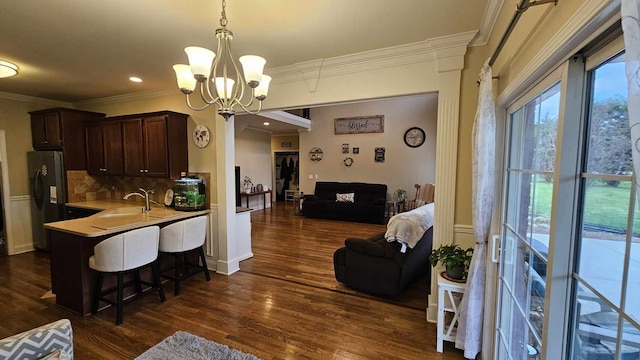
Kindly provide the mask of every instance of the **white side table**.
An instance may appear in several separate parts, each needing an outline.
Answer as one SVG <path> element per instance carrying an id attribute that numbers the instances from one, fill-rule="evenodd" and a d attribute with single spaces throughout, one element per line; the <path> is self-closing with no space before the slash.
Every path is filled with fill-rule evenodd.
<path id="1" fill-rule="evenodd" d="M 458 318 L 459 314 L 459 306 L 466 287 L 466 283 L 459 283 L 447 280 L 440 273 L 438 276 L 438 309 L 437 332 L 437 352 L 443 352 L 443 341 L 455 342 Z M 445 313 L 450 313 L 450 319 L 445 318 Z"/>

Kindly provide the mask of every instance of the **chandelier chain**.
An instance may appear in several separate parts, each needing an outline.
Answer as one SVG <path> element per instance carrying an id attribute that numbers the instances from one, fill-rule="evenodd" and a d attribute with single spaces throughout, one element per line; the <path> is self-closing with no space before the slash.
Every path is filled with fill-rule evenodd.
<path id="1" fill-rule="evenodd" d="M 226 0 L 222 0 L 222 9 L 220 23 L 223 28 L 225 28 L 228 23 L 228 21 L 226 17 Z"/>

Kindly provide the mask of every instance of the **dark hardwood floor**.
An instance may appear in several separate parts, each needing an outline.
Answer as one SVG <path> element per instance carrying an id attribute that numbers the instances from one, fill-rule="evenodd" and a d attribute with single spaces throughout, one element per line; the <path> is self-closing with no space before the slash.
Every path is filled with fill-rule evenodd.
<path id="1" fill-rule="evenodd" d="M 384 230 L 384 226 L 325 221 L 294 217 L 291 205 L 278 204 L 275 209 L 251 213 L 254 258 L 241 262 L 241 271 L 230 276 L 213 274 L 210 282 L 205 282 L 203 276 L 194 276 L 181 283 L 181 296 L 175 297 L 167 290 L 167 301 L 163 303 L 151 292 L 124 307 L 124 325 L 115 326 L 115 309 L 107 309 L 94 316 L 82 317 L 55 305 L 54 299 L 40 299 L 50 289 L 49 262 L 47 254 L 36 252 L 0 258 L 0 338 L 8 336 L 62 318 L 70 318 L 73 327 L 75 359 L 132 359 L 176 331 L 183 330 L 255 355 L 264 359 L 463 359 L 462 352 L 445 342 L 445 353 L 436 353 L 436 325 L 426 322 L 424 311 L 357 293 L 340 291 L 335 283 L 331 257 L 347 236 L 369 236 Z M 165 291 L 173 285 L 165 284 Z"/>

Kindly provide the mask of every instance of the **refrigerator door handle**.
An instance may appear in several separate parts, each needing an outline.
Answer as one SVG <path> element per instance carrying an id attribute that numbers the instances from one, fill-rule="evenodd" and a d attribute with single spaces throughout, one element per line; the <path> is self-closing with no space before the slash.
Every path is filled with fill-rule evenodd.
<path id="1" fill-rule="evenodd" d="M 42 208 L 43 198 L 42 179 L 40 170 L 38 168 L 35 173 L 33 184 L 33 194 L 35 202 L 38 208 Z"/>

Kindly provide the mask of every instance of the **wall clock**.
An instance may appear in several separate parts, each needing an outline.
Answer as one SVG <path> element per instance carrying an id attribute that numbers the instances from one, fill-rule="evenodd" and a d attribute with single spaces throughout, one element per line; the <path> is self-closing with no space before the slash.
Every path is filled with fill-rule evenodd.
<path id="1" fill-rule="evenodd" d="M 204 125 L 200 124 L 198 125 L 197 125 L 193 131 L 193 140 L 196 146 L 202 148 L 207 146 L 210 140 L 210 132 L 208 128 Z"/>
<path id="2" fill-rule="evenodd" d="M 406 145 L 410 147 L 415 148 L 419 147 L 424 144 L 426 137 L 424 130 L 418 127 L 411 127 L 405 132 L 404 137 L 404 141 Z"/>

